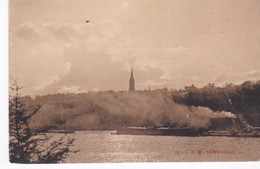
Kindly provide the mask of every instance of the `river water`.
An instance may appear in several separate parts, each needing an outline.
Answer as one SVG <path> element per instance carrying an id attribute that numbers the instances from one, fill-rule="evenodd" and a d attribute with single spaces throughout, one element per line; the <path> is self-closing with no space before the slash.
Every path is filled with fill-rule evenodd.
<path id="1" fill-rule="evenodd" d="M 183 161 L 181 162 L 198 161 L 260 161 L 260 138 L 246 138 L 224 137 L 215 137 L 211 136 L 207 137 L 188 137 L 166 136 L 121 135 L 111 134 L 114 131 L 77 131 L 74 136 L 76 140 L 72 149 L 80 151 L 76 153 L 70 153 L 68 157 L 65 160 L 66 163 L 83 163 L 118 162 L 176 162 Z"/>

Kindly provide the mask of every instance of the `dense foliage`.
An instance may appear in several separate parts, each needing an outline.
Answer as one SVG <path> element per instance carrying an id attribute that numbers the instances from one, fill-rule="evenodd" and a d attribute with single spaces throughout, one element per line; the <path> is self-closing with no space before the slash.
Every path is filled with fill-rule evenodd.
<path id="1" fill-rule="evenodd" d="M 33 129 L 28 126 L 32 117 L 40 110 L 41 106 L 37 106 L 37 108 L 33 109 L 28 109 L 22 97 L 20 97 L 19 92 L 20 89 L 16 82 L 10 87 L 14 94 L 13 96 L 9 96 L 9 152 L 10 162 L 15 163 L 56 163 L 62 161 L 69 151 L 69 146 L 73 143 L 74 139 L 70 139 L 65 135 L 59 136 L 61 137 L 56 137 L 51 134 L 47 133 L 40 133 Z"/>
<path id="2" fill-rule="evenodd" d="M 227 84 L 224 88 L 216 87 L 212 84 L 199 89 L 194 86 L 187 88 L 183 91 L 177 91 L 172 93 L 173 99 L 175 102 L 187 105 L 201 106 L 208 107 L 215 111 L 227 111 L 231 112 L 235 114 L 243 114 L 246 119 L 250 123 L 255 126 L 259 126 L 260 124 L 260 82 L 253 82 L 247 81 L 239 85 Z"/>

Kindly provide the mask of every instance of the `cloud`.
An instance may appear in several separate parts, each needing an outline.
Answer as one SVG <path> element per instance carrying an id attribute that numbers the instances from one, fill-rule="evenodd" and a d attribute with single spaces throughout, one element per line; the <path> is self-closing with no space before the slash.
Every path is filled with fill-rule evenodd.
<path id="1" fill-rule="evenodd" d="M 227 74 L 217 77 L 215 81 L 216 81 L 217 84 L 222 85 L 228 82 L 230 82 L 238 84 L 248 80 L 253 81 L 255 81 L 257 78 L 259 81 L 260 77 L 260 70 L 254 70 L 256 69 L 248 71 L 247 72 L 235 73 Z"/>
<path id="2" fill-rule="evenodd" d="M 64 87 L 60 87 L 62 88 L 56 92 L 63 93 L 83 93 L 88 91 L 83 90 L 79 90 L 79 87 L 77 86 L 70 86 L 72 87 L 62 86 Z"/>
<path id="3" fill-rule="evenodd" d="M 106 90 L 110 89 L 117 90 L 123 90 L 128 88 L 129 69 L 133 66 L 136 80 L 136 84 L 139 89 L 147 88 L 147 84 L 154 84 L 153 88 L 166 86 L 170 88 L 181 88 L 186 85 L 194 84 L 199 87 L 205 85 L 210 82 L 220 84 L 226 81 L 235 82 L 250 79 L 254 80 L 259 79 L 259 54 L 260 50 L 258 46 L 260 38 L 258 30 L 260 23 L 257 19 L 260 7 L 253 2 L 225 3 L 217 1 L 211 3 L 174 1 L 147 3 L 149 1 L 131 1 L 104 3 L 98 3 L 90 1 L 65 2 L 61 1 L 28 2 L 22 0 L 10 2 L 10 75 L 22 81 L 25 88 L 24 93 L 35 94 L 62 91 L 69 89 L 86 90 L 97 89 Z M 86 17 L 91 21 L 85 24 Z"/>
<path id="4" fill-rule="evenodd" d="M 134 67 L 137 88 L 143 89 L 149 86 L 160 86 L 170 80 L 170 76 L 165 75 L 163 65 L 168 63 L 171 59 L 172 55 L 178 54 L 182 55 L 190 52 L 184 47 L 171 48 L 167 47 L 162 47 L 158 48 L 154 47 L 150 48 L 132 46 L 127 43 L 132 41 L 120 34 L 122 30 L 122 26 L 117 22 L 108 20 L 104 20 L 94 23 L 85 24 L 53 23 L 40 23 L 25 22 L 15 29 L 12 35 L 12 42 L 11 46 L 13 53 L 11 59 L 11 73 L 23 79 L 25 83 L 28 82 L 28 92 L 33 88 L 33 94 L 43 94 L 59 92 L 80 91 L 87 91 L 95 89 L 104 90 L 128 90 L 129 71 L 131 67 Z M 159 60 L 159 56 L 164 58 Z M 22 65 L 32 65 L 25 67 Z M 18 48 L 18 51 L 13 49 Z"/>
<path id="5" fill-rule="evenodd" d="M 70 44 L 81 44 L 84 42 L 88 44 L 95 44 L 95 42 L 103 43 L 107 43 L 117 35 L 122 29 L 120 24 L 114 21 L 106 20 L 101 21 L 92 23 L 93 22 L 87 23 L 78 24 L 66 23 L 39 23 L 27 22 L 23 23 L 18 27 L 14 29 L 14 35 L 10 35 L 16 39 L 14 40 L 21 40 L 31 42 L 35 42 L 40 43 L 47 42 L 53 44 L 67 45 Z"/>
<path id="6" fill-rule="evenodd" d="M 130 69 L 124 69 L 124 61 L 115 61 L 110 58 L 106 53 L 100 52 L 96 52 L 92 53 L 86 50 L 82 49 L 80 53 L 85 53 L 83 54 L 87 56 L 82 56 L 80 60 L 72 62 L 72 66 L 70 72 L 63 77 L 59 80 L 47 86 L 42 90 L 41 94 L 46 93 L 54 93 L 58 91 L 65 92 L 65 90 L 60 89 L 65 86 L 66 88 L 77 87 L 77 90 L 82 91 L 82 90 L 87 91 L 95 89 L 104 90 L 128 90 L 128 83 L 130 75 Z M 154 68 L 147 66 L 144 69 L 134 68 L 134 75 L 136 83 L 136 88 L 139 89 L 147 88 L 149 85 L 145 82 L 152 80 L 159 82 L 160 81 L 159 77 L 163 74 L 162 70 L 158 68 Z M 76 52 L 71 50 L 71 54 Z M 68 55 L 70 52 L 67 51 Z"/>
<path id="7" fill-rule="evenodd" d="M 98 64 L 104 62 L 109 61 L 111 56 L 105 54 L 106 50 L 110 46 L 116 46 L 119 39 L 123 37 L 117 35 L 121 30 L 121 25 L 114 21 L 104 20 L 99 22 L 93 23 L 95 25 L 87 24 L 71 24 L 67 23 L 63 24 L 59 23 L 44 23 L 40 24 L 38 23 L 26 22 L 15 28 L 10 36 L 11 41 L 10 46 L 11 51 L 10 64 L 10 71 L 12 76 L 22 79 L 23 83 L 27 86 L 28 93 L 32 88 L 34 93 L 38 93 L 38 90 L 50 85 L 50 83 L 55 83 L 68 76 L 74 77 L 74 75 L 68 75 L 71 71 L 75 73 L 75 67 L 81 66 L 77 69 L 84 70 L 85 66 L 88 63 Z M 97 50 L 102 51 L 97 54 L 93 54 Z M 91 69 L 92 73 L 96 70 Z M 77 64 L 79 63 L 86 63 L 86 64 Z M 107 58 L 103 57 L 104 54 Z M 75 76 L 80 76 L 76 74 Z"/>
<path id="8" fill-rule="evenodd" d="M 253 78 L 260 78 L 260 70 L 252 70 L 250 71 L 245 73 L 245 75 L 246 75 Z"/>

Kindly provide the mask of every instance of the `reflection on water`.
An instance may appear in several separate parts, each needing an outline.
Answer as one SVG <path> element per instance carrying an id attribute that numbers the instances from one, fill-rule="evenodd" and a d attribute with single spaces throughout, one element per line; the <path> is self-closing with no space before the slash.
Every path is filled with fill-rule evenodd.
<path id="1" fill-rule="evenodd" d="M 78 131 L 75 135 L 75 141 L 73 149 L 80 151 L 76 153 L 71 153 L 65 162 L 77 163 L 96 162 L 163 162 L 186 161 L 251 161 L 260 160 L 260 138 L 245 138 L 223 137 L 186 137 L 164 136 L 153 136 L 131 135 L 119 135 L 111 134 L 112 131 Z"/>

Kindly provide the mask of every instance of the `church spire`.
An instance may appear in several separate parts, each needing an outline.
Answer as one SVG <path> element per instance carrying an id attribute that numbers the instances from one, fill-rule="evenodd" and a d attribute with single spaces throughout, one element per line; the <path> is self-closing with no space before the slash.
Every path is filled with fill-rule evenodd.
<path id="1" fill-rule="evenodd" d="M 133 69 L 131 67 L 131 73 L 129 83 L 129 91 L 135 91 L 135 85 L 133 73 Z"/>
<path id="2" fill-rule="evenodd" d="M 131 74 L 130 78 L 134 78 L 133 75 L 133 69 L 131 67 Z"/>

